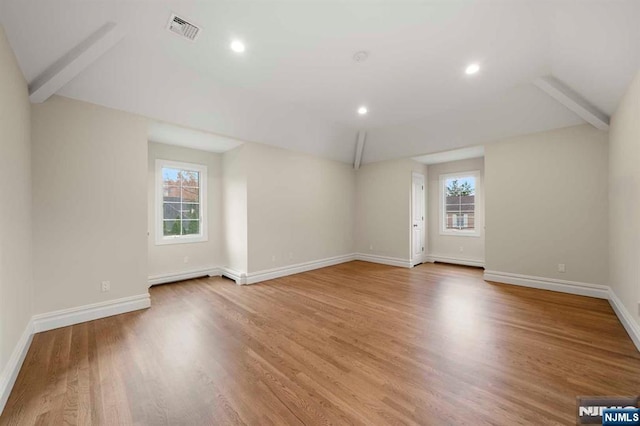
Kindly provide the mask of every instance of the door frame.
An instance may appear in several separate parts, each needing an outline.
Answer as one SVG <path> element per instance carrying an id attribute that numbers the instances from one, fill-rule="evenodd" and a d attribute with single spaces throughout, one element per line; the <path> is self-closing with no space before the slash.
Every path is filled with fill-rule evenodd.
<path id="1" fill-rule="evenodd" d="M 410 228 L 410 262 L 412 267 L 416 266 L 427 261 L 427 243 L 426 239 L 427 217 L 427 209 L 426 205 L 427 199 L 427 186 L 426 177 L 424 174 L 416 172 L 412 172 L 411 176 L 410 205 L 410 220 L 409 224 Z M 423 206 L 422 223 L 422 243 L 423 249 L 421 255 L 415 257 L 414 250 L 414 240 L 413 223 L 414 203 L 415 203 L 413 187 L 414 183 L 414 178 L 418 177 L 422 179 L 422 202 Z"/>

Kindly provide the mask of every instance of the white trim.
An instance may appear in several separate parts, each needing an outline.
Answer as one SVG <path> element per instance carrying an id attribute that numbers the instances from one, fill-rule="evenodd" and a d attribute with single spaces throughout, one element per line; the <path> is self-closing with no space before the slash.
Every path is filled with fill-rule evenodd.
<path id="1" fill-rule="evenodd" d="M 65 86 L 88 67 L 100 58 L 123 39 L 126 33 L 122 27 L 113 22 L 107 22 L 97 30 L 82 41 L 54 63 L 35 79 L 29 86 L 29 98 L 32 103 L 42 103 Z"/>
<path id="2" fill-rule="evenodd" d="M 102 302 L 71 308 L 42 314 L 34 315 L 32 319 L 33 323 L 33 329 L 35 333 L 49 330 L 107 317 L 115 315 L 143 309 L 150 307 L 150 295 L 148 293 L 138 295 Z"/>
<path id="3" fill-rule="evenodd" d="M 314 261 L 305 262 L 271 269 L 263 270 L 249 273 L 232 269 L 224 266 L 207 268 L 183 272 L 158 275 L 149 277 L 149 284 L 152 285 L 177 281 L 204 276 L 224 276 L 233 280 L 239 285 L 248 285 L 317 269 L 357 260 L 394 266 L 408 268 L 412 267 L 410 260 L 397 258 L 358 253 L 337 256 Z"/>
<path id="4" fill-rule="evenodd" d="M 610 117 L 593 106 L 579 94 L 551 75 L 535 79 L 533 84 L 580 117 L 598 129 L 604 131 L 609 130 L 610 123 Z"/>
<path id="5" fill-rule="evenodd" d="M 609 287 L 602 285 L 563 280 L 503 272 L 486 270 L 483 277 L 485 281 L 491 281 L 501 283 L 511 284 L 534 288 L 592 297 L 604 299 L 609 299 Z"/>
<path id="6" fill-rule="evenodd" d="M 246 276 L 246 281 L 242 284 L 253 284 L 264 281 L 304 272 L 331 266 L 355 260 L 355 256 L 352 254 L 348 254 L 319 260 L 301 263 L 293 265 L 249 273 Z"/>
<path id="7" fill-rule="evenodd" d="M 484 260 L 479 260 L 463 258 L 459 258 L 437 255 L 428 255 L 426 257 L 428 262 L 434 263 L 435 262 L 440 262 L 444 263 L 462 265 L 467 266 L 480 267 L 484 268 L 485 264 Z"/>
<path id="8" fill-rule="evenodd" d="M 8 361 L 0 375 L 0 413 L 1 415 L 12 390 L 27 353 L 33 337 L 33 320 L 29 320 Z"/>
<path id="9" fill-rule="evenodd" d="M 366 130 L 359 130 L 358 133 L 357 138 L 356 151 L 354 163 L 354 169 L 357 170 L 360 168 L 362 158 L 363 150 L 366 138 Z"/>
<path id="10" fill-rule="evenodd" d="M 227 267 L 219 267 L 220 275 L 228 278 L 234 281 L 239 285 L 243 285 L 247 284 L 247 276 L 246 272 L 237 271 Z"/>
<path id="11" fill-rule="evenodd" d="M 160 274 L 149 276 L 148 281 L 149 286 L 179 281 L 206 276 L 222 276 L 222 271 L 217 267 L 210 267 L 206 268 L 203 268 L 186 271 Z"/>
<path id="12" fill-rule="evenodd" d="M 411 268 L 413 267 L 411 259 L 406 259 L 375 255 L 369 254 L 359 253 L 355 253 L 355 260 L 381 264 L 392 266 L 407 268 Z"/>
<path id="13" fill-rule="evenodd" d="M 411 193 L 410 220 L 409 224 L 410 228 L 410 257 L 411 267 L 416 266 L 424 262 L 426 258 L 426 254 L 425 250 L 427 246 L 427 229 L 426 218 L 427 214 L 426 210 L 427 194 L 427 182 L 424 174 L 416 172 L 412 172 L 411 179 Z M 414 231 L 416 223 L 415 218 L 415 198 L 416 194 L 415 189 L 415 179 L 421 181 L 421 195 L 422 199 L 420 216 L 422 245 L 421 246 L 421 251 L 417 256 L 414 250 L 415 246 L 414 235 Z"/>
<path id="14" fill-rule="evenodd" d="M 598 298 L 607 299 L 612 307 L 616 315 L 636 347 L 640 352 L 640 326 L 615 293 L 609 286 L 548 278 L 524 275 L 495 271 L 485 271 L 484 276 L 484 280 L 554 291 Z"/>
<path id="15" fill-rule="evenodd" d="M 624 305 L 610 287 L 609 290 L 609 302 L 617 316 L 638 350 L 640 351 L 640 327 L 629 312 Z"/>
<path id="16" fill-rule="evenodd" d="M 427 262 L 429 261 L 428 255 L 423 254 L 419 256 L 410 260 L 411 266 L 412 267 L 414 267 Z"/>
<path id="17" fill-rule="evenodd" d="M 179 244 L 204 242 L 208 241 L 207 204 L 207 165 L 160 159 L 156 159 L 155 164 L 155 185 L 156 189 L 155 194 L 155 245 Z M 164 236 L 163 220 L 164 206 L 163 199 L 164 201 L 162 170 L 163 167 L 195 171 L 199 172 L 199 213 L 200 233 L 196 235 Z"/>
<path id="18" fill-rule="evenodd" d="M 224 266 L 203 268 L 194 270 L 156 275 L 148 277 L 150 286 L 160 284 L 178 281 L 205 276 L 224 276 L 234 281 L 239 285 L 255 284 L 261 282 L 304 272 L 348 262 L 356 260 L 407 268 L 412 268 L 411 260 L 366 254 L 357 253 L 337 256 L 313 261 L 306 262 L 270 269 L 246 273 L 248 272 L 238 271 Z"/>

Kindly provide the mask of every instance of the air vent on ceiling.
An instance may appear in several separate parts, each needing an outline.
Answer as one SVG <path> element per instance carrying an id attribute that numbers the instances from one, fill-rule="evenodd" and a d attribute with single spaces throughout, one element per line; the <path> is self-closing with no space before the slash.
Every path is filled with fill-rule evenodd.
<path id="1" fill-rule="evenodd" d="M 172 14 L 168 23 L 167 28 L 171 32 L 185 38 L 191 41 L 196 41 L 201 31 L 199 27 L 176 15 L 177 14 Z"/>

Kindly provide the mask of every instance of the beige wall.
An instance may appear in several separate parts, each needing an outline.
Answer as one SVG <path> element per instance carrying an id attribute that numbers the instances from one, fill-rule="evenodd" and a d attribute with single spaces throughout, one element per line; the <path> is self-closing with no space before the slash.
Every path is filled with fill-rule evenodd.
<path id="1" fill-rule="evenodd" d="M 147 220 L 149 233 L 148 244 L 148 275 L 151 276 L 217 267 L 223 264 L 223 257 L 221 253 L 222 235 L 222 155 L 210 152 L 150 142 L 148 153 L 148 216 Z M 208 241 L 193 243 L 156 245 L 155 241 L 156 235 L 156 159 L 160 159 L 200 164 L 207 166 L 207 217 Z"/>
<path id="2" fill-rule="evenodd" d="M 244 148 L 247 154 L 248 190 L 248 272 L 254 272 L 353 253 L 353 226 L 355 206 L 355 172 L 351 165 L 260 144 L 246 144 Z"/>
<path id="3" fill-rule="evenodd" d="M 355 172 L 351 165 L 255 143 L 249 143 L 220 155 L 159 144 L 149 143 L 148 215 L 149 223 L 155 223 L 154 187 L 155 159 L 160 158 L 206 164 L 209 168 L 209 221 L 215 223 L 217 228 L 209 227 L 209 243 L 203 243 L 155 246 L 153 228 L 150 224 L 149 256 L 149 275 L 187 271 L 201 268 L 223 266 L 238 272 L 251 273 L 350 254 L 354 252 Z M 189 257 L 189 264 L 183 264 L 184 255 Z"/>
<path id="4" fill-rule="evenodd" d="M 427 213 L 428 235 L 428 254 L 453 261 L 460 260 L 484 263 L 485 231 L 483 226 L 484 220 L 484 193 L 483 189 L 484 173 L 484 158 L 479 158 L 429 165 L 428 170 Z M 440 235 L 440 206 L 441 200 L 439 176 L 445 174 L 471 171 L 480 171 L 479 190 L 476 205 L 476 225 L 480 230 L 480 236 L 462 236 Z"/>
<path id="5" fill-rule="evenodd" d="M 510 139 L 487 145 L 485 151 L 486 270 L 496 271 L 596 284 L 607 284 L 608 276 L 607 230 L 608 216 L 607 187 L 608 151 L 607 134 L 587 125 L 583 125 Z M 566 263 L 566 273 L 558 272 L 558 263 Z"/>
<path id="6" fill-rule="evenodd" d="M 355 224 L 356 252 L 399 259 L 409 261 L 411 253 L 411 194 L 412 172 L 420 173 L 427 177 L 427 166 L 411 160 L 393 160 L 363 165 L 358 171 L 356 179 L 356 219 Z"/>
<path id="7" fill-rule="evenodd" d="M 147 124 L 145 119 L 126 113 L 60 97 L 53 97 L 42 104 L 33 105 L 32 111 L 33 222 L 35 278 L 35 313 L 41 313 L 147 293 Z M 111 281 L 111 292 L 101 292 L 99 284 L 104 280 Z"/>
<path id="8" fill-rule="evenodd" d="M 224 258 L 224 266 L 238 272 L 248 272 L 248 238 L 247 197 L 247 157 L 246 144 L 225 153 L 222 157 L 222 219 L 223 223 L 222 244 L 222 250 Z"/>
<path id="9" fill-rule="evenodd" d="M 638 304 L 640 300 L 640 72 L 632 83 L 611 120 L 609 151 L 609 201 L 610 205 L 609 220 L 609 236 L 610 286 L 635 320 L 637 325 L 640 325 L 640 316 L 638 310 Z"/>
<path id="10" fill-rule="evenodd" d="M 4 369 L 21 336 L 25 330 L 33 312 L 32 242 L 31 221 L 32 207 L 31 198 L 30 129 L 30 108 L 27 86 L 3 31 L 0 25 L 0 196 L 2 200 L 2 207 L 0 211 L 0 384 L 9 372 Z M 0 393 L 0 412 L 4 402 Z"/>

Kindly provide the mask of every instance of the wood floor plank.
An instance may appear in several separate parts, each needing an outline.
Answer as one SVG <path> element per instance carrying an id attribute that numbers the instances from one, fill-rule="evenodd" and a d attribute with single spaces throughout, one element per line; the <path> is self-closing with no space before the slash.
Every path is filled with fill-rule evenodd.
<path id="1" fill-rule="evenodd" d="M 485 282 L 480 269 L 428 263 L 409 270 L 357 261 L 248 286 L 238 286 L 224 278 L 197 279 L 151 288 L 152 308 L 36 334 L 1 419 L 0 425 L 62 424 L 81 425 L 185 425 L 228 424 L 241 425 L 324 424 L 503 424 L 575 424 L 576 395 L 635 395 L 640 393 L 640 356 L 606 300 Z"/>

